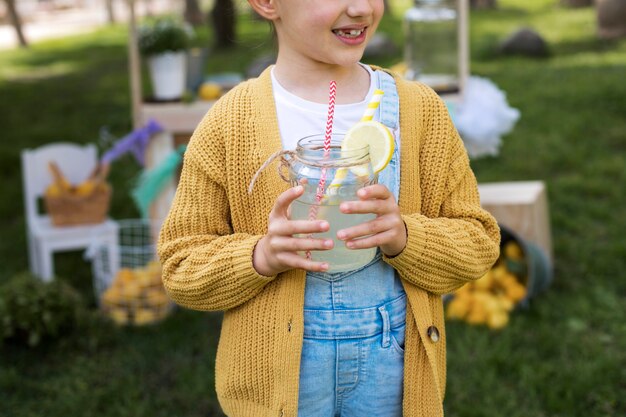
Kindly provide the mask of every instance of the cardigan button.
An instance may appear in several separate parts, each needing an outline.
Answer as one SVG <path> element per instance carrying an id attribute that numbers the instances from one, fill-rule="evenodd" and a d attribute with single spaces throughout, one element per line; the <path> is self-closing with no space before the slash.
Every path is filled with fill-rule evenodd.
<path id="1" fill-rule="evenodd" d="M 292 322 L 293 321 L 289 320 L 288 325 L 288 332 L 291 332 L 292 328 Z"/>
<path id="2" fill-rule="evenodd" d="M 440 334 L 439 331 L 436 326 L 429 326 L 427 330 L 427 334 L 430 339 L 433 343 L 437 343 L 438 342 L 440 338 Z"/>

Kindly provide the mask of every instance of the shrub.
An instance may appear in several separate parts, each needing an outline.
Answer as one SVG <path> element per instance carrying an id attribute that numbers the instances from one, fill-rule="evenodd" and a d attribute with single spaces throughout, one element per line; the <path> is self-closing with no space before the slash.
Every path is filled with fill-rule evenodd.
<path id="1" fill-rule="evenodd" d="M 34 346 L 46 339 L 54 339 L 73 329 L 77 324 L 84 307 L 82 298 L 71 286 L 57 279 L 47 283 L 40 280 L 29 273 L 25 272 L 15 276 L 0 287 L 0 347 L 3 343 L 11 341 L 30 346 Z"/>
<path id="2" fill-rule="evenodd" d="M 138 30 L 138 42 L 140 53 L 145 56 L 155 55 L 167 52 L 175 52 L 185 50 L 189 47 L 194 34 L 192 27 L 178 22 L 173 19 L 167 19 L 163 18 L 141 25 Z"/>

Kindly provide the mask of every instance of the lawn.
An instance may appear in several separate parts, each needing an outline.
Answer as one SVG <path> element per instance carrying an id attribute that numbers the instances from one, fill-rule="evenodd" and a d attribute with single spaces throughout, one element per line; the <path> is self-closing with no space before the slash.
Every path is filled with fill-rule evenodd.
<path id="1" fill-rule="evenodd" d="M 456 322 L 448 324 L 448 387 L 445 406 L 448 417 L 580 417 L 626 416 L 626 193 L 626 41 L 604 42 L 595 38 L 595 15 L 592 8 L 564 9 L 555 0 L 500 0 L 498 10 L 471 12 L 471 73 L 489 78 L 507 93 L 509 104 L 522 112 L 514 131 L 503 138 L 500 155 L 471 161 L 479 181 L 544 180 L 548 187 L 555 260 L 555 278 L 550 290 L 533 300 L 528 309 L 516 312 L 507 328 L 497 332 Z M 215 399 L 213 367 L 221 314 L 178 310 L 161 324 L 142 328 L 119 328 L 98 323 L 60 341 L 29 349 L 8 346 L 0 349 L 0 416 L 100 416 L 221 416 Z M 131 129 L 125 27 L 117 26 L 91 34 L 35 44 L 29 51 L 0 51 L 0 189 L 1 258 L 0 283 L 28 268 L 19 157 L 20 149 L 61 140 L 107 146 L 105 131 L 119 138 Z M 267 25 L 242 16 L 239 41 L 234 49 L 213 53 L 206 71 L 243 71 L 254 57 L 273 49 Z M 544 59 L 499 56 L 493 52 L 499 41 L 522 25 L 538 30 L 550 44 L 551 55 Z M 119 219 L 138 216 L 127 192 L 140 169 L 130 156 L 115 163 L 110 177 L 115 189 L 111 215 Z M 57 275 L 77 288 L 93 308 L 90 269 L 78 252 L 57 255 Z M 388 14 L 380 27 L 401 46 L 400 15 L 407 2 L 392 2 L 393 13 Z M 401 47 L 396 55 L 371 62 L 387 66 L 400 60 Z"/>

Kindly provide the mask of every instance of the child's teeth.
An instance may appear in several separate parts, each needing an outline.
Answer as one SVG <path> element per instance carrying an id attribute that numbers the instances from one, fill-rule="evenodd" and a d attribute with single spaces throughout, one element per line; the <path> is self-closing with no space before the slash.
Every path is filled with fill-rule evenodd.
<path id="1" fill-rule="evenodd" d="M 353 37 L 359 36 L 362 32 L 362 30 L 354 29 L 356 30 L 350 30 L 346 31 L 342 30 L 337 30 L 336 32 L 341 36 L 355 36 Z"/>

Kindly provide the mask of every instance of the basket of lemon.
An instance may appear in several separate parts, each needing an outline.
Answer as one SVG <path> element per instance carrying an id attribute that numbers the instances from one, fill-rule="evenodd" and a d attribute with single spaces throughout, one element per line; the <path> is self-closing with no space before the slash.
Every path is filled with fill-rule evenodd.
<path id="1" fill-rule="evenodd" d="M 501 329 L 508 324 L 511 312 L 518 308 L 527 306 L 531 299 L 546 289 L 552 281 L 552 268 L 548 259 L 538 246 L 521 239 L 505 227 L 501 226 L 501 249 L 500 257 L 491 269 L 481 278 L 473 282 L 468 283 L 446 298 L 446 318 L 450 320 L 462 320 L 473 325 L 485 325 L 493 329 Z"/>
<path id="2" fill-rule="evenodd" d="M 95 285 L 100 307 L 104 314 L 120 325 L 144 325 L 157 322 L 168 316 L 172 310 L 173 305 L 166 293 L 161 280 L 161 265 L 156 259 L 156 250 L 155 243 L 158 236 L 159 225 L 146 219 L 119 220 L 119 244 L 115 253 L 110 253 L 108 247 L 101 247 L 95 250 L 93 262 L 95 275 Z M 114 270 L 109 270 L 111 264 L 119 266 Z M 107 262 L 112 256 L 115 262 Z"/>
<path id="3" fill-rule="evenodd" d="M 53 180 L 46 189 L 43 198 L 46 211 L 49 215 L 52 223 L 56 226 L 64 226 L 101 223 L 105 220 L 108 213 L 111 195 L 111 187 L 106 181 L 108 170 L 108 165 L 98 165 L 90 175 L 81 184 L 71 184 L 54 161 L 50 161 L 48 165 Z"/>

